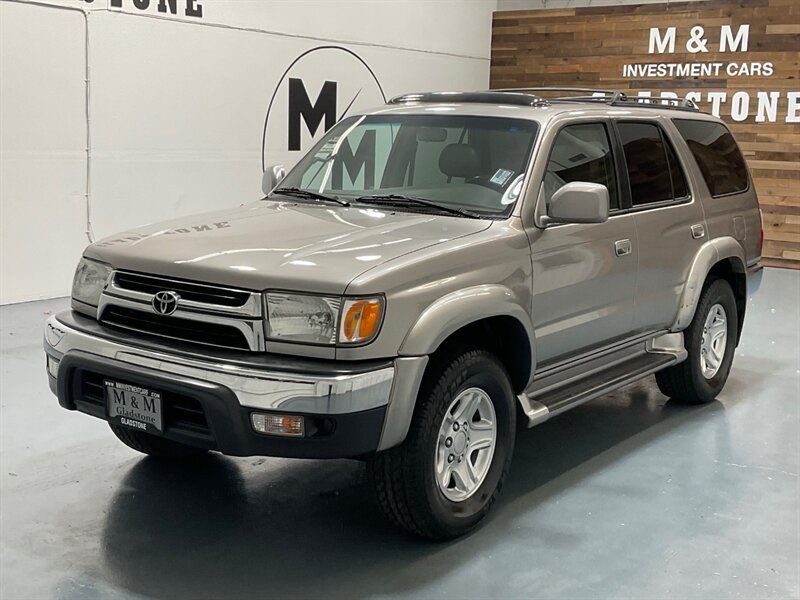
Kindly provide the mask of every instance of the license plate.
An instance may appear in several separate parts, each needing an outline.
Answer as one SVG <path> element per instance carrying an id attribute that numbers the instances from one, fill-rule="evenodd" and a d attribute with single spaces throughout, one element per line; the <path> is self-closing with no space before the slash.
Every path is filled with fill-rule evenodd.
<path id="1" fill-rule="evenodd" d="M 109 421 L 113 423 L 150 433 L 163 431 L 162 394 L 158 392 L 137 386 L 104 379 L 106 401 Z"/>

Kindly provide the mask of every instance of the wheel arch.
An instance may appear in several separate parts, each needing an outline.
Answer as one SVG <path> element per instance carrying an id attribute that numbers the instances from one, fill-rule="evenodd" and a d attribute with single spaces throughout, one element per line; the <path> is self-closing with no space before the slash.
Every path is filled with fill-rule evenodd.
<path id="1" fill-rule="evenodd" d="M 736 342 L 737 346 L 740 341 L 746 308 L 747 300 L 747 276 L 742 263 L 737 259 L 733 257 L 726 257 L 714 264 L 709 272 L 707 278 L 714 277 L 726 280 L 730 285 L 734 293 L 737 311 L 737 337 Z"/>
<path id="2" fill-rule="evenodd" d="M 533 374 L 535 363 L 535 342 L 530 317 L 524 303 L 507 287 L 496 285 L 481 285 L 447 294 L 429 306 L 418 318 L 401 345 L 397 362 L 399 368 L 412 365 L 402 378 L 390 401 L 379 447 L 381 451 L 400 444 L 407 435 L 419 393 L 425 378 L 453 348 L 461 343 L 493 350 L 509 372 L 516 393 L 527 387 Z M 521 351 L 514 353 L 514 349 L 520 347 Z"/>
<path id="3" fill-rule="evenodd" d="M 400 355 L 438 355 L 455 345 L 472 345 L 492 351 L 501 361 L 509 372 L 516 393 L 520 393 L 529 383 L 535 366 L 534 334 L 528 311 L 509 288 L 497 285 L 477 286 L 451 293 L 436 301 L 421 314 L 401 345 Z"/>
<path id="4" fill-rule="evenodd" d="M 458 347 L 479 347 L 490 352 L 496 356 L 507 370 L 515 393 L 519 394 L 529 385 L 532 370 L 532 350 L 528 335 L 520 321 L 513 317 L 502 315 L 482 318 L 465 325 L 446 338 L 434 352 L 434 356 L 451 354 Z"/>
<path id="5" fill-rule="evenodd" d="M 738 327 L 737 345 L 740 337 L 746 308 L 747 286 L 747 274 L 744 251 L 738 241 L 731 237 L 726 236 L 709 241 L 701 247 L 692 264 L 682 293 L 679 310 L 671 331 L 683 331 L 693 319 L 700 296 L 709 277 L 716 277 L 728 281 L 732 288 L 736 299 Z"/>

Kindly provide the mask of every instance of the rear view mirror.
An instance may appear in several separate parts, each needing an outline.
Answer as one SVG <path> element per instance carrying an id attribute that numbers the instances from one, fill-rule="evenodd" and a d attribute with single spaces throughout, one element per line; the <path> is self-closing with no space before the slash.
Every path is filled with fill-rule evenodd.
<path id="1" fill-rule="evenodd" d="M 418 142 L 444 142 L 447 138 L 447 131 L 445 128 L 435 127 L 418 127 L 416 136 Z"/>
<path id="2" fill-rule="evenodd" d="M 570 182 L 558 189 L 552 196 L 547 208 L 547 215 L 541 220 L 545 226 L 558 223 L 602 223 L 608 219 L 609 207 L 609 194 L 606 186 L 599 184 L 587 182 Z"/>
<path id="3" fill-rule="evenodd" d="M 262 176 L 262 192 L 267 195 L 280 183 L 285 176 L 286 172 L 283 165 L 274 165 L 266 168 Z"/>

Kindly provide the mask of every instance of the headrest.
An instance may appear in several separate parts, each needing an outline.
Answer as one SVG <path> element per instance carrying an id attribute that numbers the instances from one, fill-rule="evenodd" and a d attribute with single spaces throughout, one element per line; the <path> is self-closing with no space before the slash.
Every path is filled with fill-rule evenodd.
<path id="1" fill-rule="evenodd" d="M 450 144 L 444 148 L 439 158 L 439 167 L 440 171 L 449 177 L 473 177 L 479 174 L 480 166 L 480 161 L 476 149 L 472 146 L 468 144 Z"/>

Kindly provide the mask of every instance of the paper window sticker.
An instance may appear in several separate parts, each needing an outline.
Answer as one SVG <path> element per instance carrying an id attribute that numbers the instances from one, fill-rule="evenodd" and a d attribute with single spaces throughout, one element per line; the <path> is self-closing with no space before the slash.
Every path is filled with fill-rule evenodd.
<path id="1" fill-rule="evenodd" d="M 503 187 L 513 175 L 514 171 L 502 168 L 499 168 L 495 173 L 490 180 L 490 183 Z"/>

